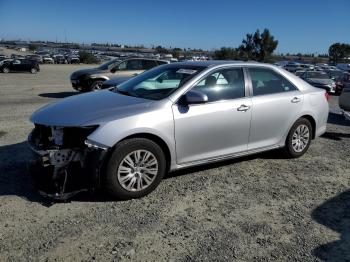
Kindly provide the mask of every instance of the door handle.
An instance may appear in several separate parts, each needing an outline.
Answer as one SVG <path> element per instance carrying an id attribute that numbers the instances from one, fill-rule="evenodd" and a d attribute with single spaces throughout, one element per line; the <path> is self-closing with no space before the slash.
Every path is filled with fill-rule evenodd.
<path id="1" fill-rule="evenodd" d="M 293 103 L 297 103 L 301 101 L 301 99 L 297 97 L 295 97 L 290 101 Z"/>
<path id="2" fill-rule="evenodd" d="M 244 105 L 242 105 L 236 109 L 238 110 L 236 111 L 241 111 L 245 112 L 250 109 L 250 107 L 243 104 Z"/>

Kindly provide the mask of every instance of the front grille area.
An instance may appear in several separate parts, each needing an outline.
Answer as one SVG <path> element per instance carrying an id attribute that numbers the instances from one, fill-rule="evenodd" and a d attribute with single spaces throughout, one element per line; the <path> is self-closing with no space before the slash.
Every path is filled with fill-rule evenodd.
<path id="1" fill-rule="evenodd" d="M 56 148 L 80 148 L 85 147 L 84 141 L 85 141 L 87 136 L 91 134 L 98 126 L 84 127 L 67 127 L 63 128 L 63 145 L 56 145 L 52 133 L 51 127 L 37 124 L 35 124 L 35 127 L 31 134 L 29 142 L 33 145 L 38 149 L 44 150 Z"/>

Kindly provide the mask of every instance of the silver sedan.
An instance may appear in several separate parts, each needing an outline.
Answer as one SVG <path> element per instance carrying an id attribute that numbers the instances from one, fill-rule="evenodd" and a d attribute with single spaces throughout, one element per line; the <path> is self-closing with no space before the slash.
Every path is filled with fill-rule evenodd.
<path id="1" fill-rule="evenodd" d="M 117 199 L 126 199 L 142 197 L 154 190 L 167 172 L 191 166 L 199 165 L 274 149 L 280 149 L 289 157 L 294 158 L 302 156 L 308 149 L 312 140 L 325 132 L 328 113 L 328 96 L 323 90 L 312 87 L 306 82 L 281 68 L 266 64 L 222 61 L 176 63 L 159 66 L 108 90 L 73 96 L 47 106 L 35 112 L 30 119 L 36 126 L 29 136 L 29 142 L 35 157 L 30 161 L 34 177 L 41 192 L 57 199 L 65 199 L 80 191 L 104 188 Z"/>

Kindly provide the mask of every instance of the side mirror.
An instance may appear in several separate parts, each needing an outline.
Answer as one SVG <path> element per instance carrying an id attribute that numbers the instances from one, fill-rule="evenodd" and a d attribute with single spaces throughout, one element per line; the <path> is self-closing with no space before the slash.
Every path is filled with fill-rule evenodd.
<path id="1" fill-rule="evenodd" d="M 194 90 L 190 90 L 180 98 L 179 103 L 179 104 L 183 105 L 198 104 L 202 104 L 208 102 L 208 96 L 202 92 L 200 91 Z"/>

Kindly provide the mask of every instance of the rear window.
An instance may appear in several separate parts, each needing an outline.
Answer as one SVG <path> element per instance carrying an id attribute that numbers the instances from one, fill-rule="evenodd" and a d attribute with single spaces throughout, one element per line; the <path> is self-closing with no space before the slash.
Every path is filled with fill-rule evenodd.
<path id="1" fill-rule="evenodd" d="M 286 79 L 282 76 L 276 72 L 270 69 L 264 68 L 249 68 L 249 70 L 252 82 L 253 89 L 253 93 L 255 96 L 259 95 L 263 95 L 294 91 L 298 89 Z"/>

